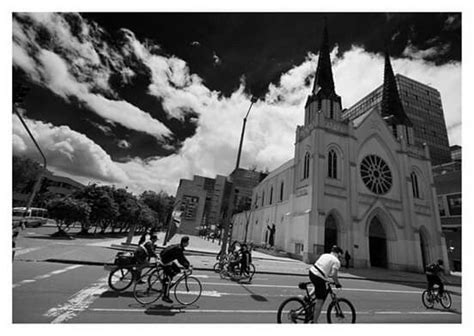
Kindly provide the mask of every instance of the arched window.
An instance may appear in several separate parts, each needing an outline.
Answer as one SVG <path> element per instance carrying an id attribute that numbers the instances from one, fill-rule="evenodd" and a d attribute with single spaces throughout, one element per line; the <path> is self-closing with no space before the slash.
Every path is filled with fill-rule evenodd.
<path id="1" fill-rule="evenodd" d="M 262 208 L 264 206 L 264 202 L 265 194 L 266 193 L 262 192 L 262 203 L 261 201 Z"/>
<path id="2" fill-rule="evenodd" d="M 307 179 L 309 177 L 310 163 L 310 156 L 309 152 L 306 152 L 304 159 L 303 175 L 303 179 Z"/>
<path id="3" fill-rule="evenodd" d="M 334 103 L 332 100 L 330 103 L 330 119 L 334 119 Z"/>
<path id="4" fill-rule="evenodd" d="M 412 172 L 411 175 L 411 179 L 413 195 L 414 198 L 421 198 L 420 196 L 419 189 L 418 180 L 417 176 L 415 172 Z"/>
<path id="5" fill-rule="evenodd" d="M 271 206 L 273 199 L 273 187 L 272 185 L 270 192 L 270 198 L 269 203 Z"/>
<path id="6" fill-rule="evenodd" d="M 337 179 L 337 156 L 336 152 L 332 149 L 331 149 L 328 154 L 328 177 L 330 178 Z"/>
<path id="7" fill-rule="evenodd" d="M 321 99 L 318 99 L 318 111 L 321 110 L 322 104 L 322 103 Z"/>
<path id="8" fill-rule="evenodd" d="M 280 201 L 283 201 L 284 189 L 284 182 L 281 182 L 280 193 Z"/>

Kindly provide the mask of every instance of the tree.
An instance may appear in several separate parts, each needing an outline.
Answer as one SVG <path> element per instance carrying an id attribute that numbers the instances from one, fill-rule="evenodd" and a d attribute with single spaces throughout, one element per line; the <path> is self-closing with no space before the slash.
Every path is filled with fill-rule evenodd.
<path id="1" fill-rule="evenodd" d="M 12 186 L 14 192 L 23 193 L 27 193 L 31 191 L 36 180 L 38 176 L 42 169 L 39 163 L 26 157 L 18 156 L 13 156 Z"/>
<path id="2" fill-rule="evenodd" d="M 139 211 L 139 207 L 137 199 L 134 195 L 122 188 L 117 189 L 113 189 L 113 197 L 115 202 L 118 206 L 118 215 L 116 218 L 116 225 L 111 226 L 113 231 L 117 225 L 120 229 L 120 233 L 126 227 L 130 227 L 132 223 L 138 220 Z"/>
<path id="3" fill-rule="evenodd" d="M 81 234 L 88 234 L 91 224 L 101 228 L 101 232 L 105 232 L 106 227 L 112 223 L 119 214 L 118 207 L 113 198 L 113 194 L 111 191 L 111 187 L 98 186 L 95 184 L 91 184 L 81 190 L 77 191 L 73 194 L 74 198 L 82 200 L 90 206 L 91 210 L 89 218 L 90 218 L 90 223 L 82 223 Z"/>
<path id="4" fill-rule="evenodd" d="M 49 201 L 46 205 L 50 217 L 55 220 L 58 230 L 57 235 L 66 235 L 65 231 L 67 231 L 72 223 L 77 222 L 88 222 L 91 209 L 89 205 L 86 202 L 69 197 L 64 197 L 60 198 L 57 198 Z"/>
<path id="5" fill-rule="evenodd" d="M 157 225 L 161 227 L 166 222 L 170 208 L 170 202 L 171 204 L 171 210 L 174 202 L 174 196 L 169 196 L 166 192 L 162 191 L 158 193 L 150 190 L 143 192 L 139 197 L 140 202 L 145 204 L 152 210 L 156 212 Z"/>

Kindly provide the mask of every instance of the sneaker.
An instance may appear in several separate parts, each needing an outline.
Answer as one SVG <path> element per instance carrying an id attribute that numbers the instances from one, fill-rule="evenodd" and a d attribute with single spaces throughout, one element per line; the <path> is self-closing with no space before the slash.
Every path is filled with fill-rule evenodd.
<path id="1" fill-rule="evenodd" d="M 169 303 L 173 303 L 173 300 L 166 296 L 165 295 L 162 299 L 163 301 Z"/>

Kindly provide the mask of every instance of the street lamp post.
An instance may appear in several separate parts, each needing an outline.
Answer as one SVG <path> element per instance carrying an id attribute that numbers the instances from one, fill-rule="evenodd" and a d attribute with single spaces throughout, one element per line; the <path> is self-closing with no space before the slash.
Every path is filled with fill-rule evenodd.
<path id="1" fill-rule="evenodd" d="M 247 113 L 243 120 L 243 124 L 242 129 L 240 141 L 238 153 L 236 164 L 236 169 L 239 168 L 240 162 L 241 154 L 243 143 L 243 141 L 245 130 L 247 119 L 248 116 L 253 105 L 256 101 L 257 99 L 254 97 L 251 98 L 251 103 Z"/>
<path id="2" fill-rule="evenodd" d="M 35 138 L 34 137 L 28 127 L 21 115 L 18 111 L 17 104 L 21 104 L 28 90 L 29 89 L 21 84 L 17 84 L 14 88 L 13 99 L 13 109 L 15 113 L 18 117 L 21 122 L 38 150 L 43 159 L 43 170 L 39 173 L 36 181 L 27 202 L 26 206 L 26 210 L 23 215 L 26 215 L 32 204 L 35 196 L 40 187 L 43 175 L 46 171 L 47 165 L 47 160 Z"/>

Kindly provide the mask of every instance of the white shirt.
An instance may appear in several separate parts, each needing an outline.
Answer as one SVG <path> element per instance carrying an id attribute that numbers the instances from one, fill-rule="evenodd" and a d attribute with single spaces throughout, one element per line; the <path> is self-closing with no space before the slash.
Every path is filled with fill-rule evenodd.
<path id="1" fill-rule="evenodd" d="M 330 253 L 325 253 L 327 254 L 322 254 L 312 267 L 311 266 L 310 270 L 313 274 L 327 281 L 328 281 L 330 277 L 334 274 L 334 272 L 340 269 L 341 265 L 340 261 L 337 257 Z M 324 275 L 317 269 L 318 267 L 324 274 Z"/>

